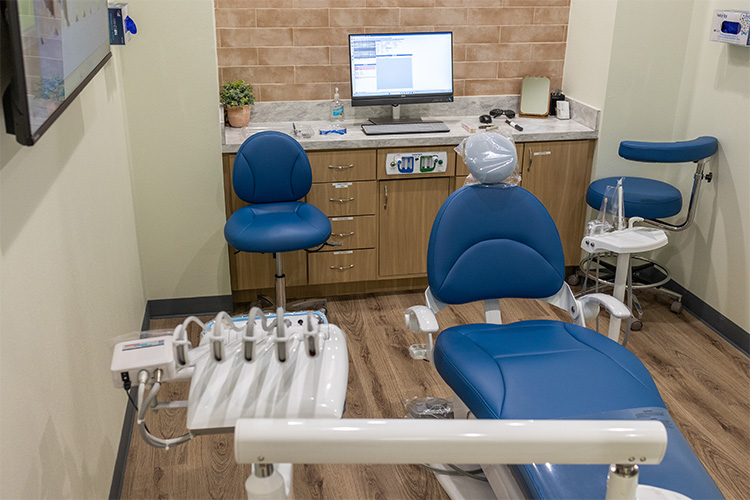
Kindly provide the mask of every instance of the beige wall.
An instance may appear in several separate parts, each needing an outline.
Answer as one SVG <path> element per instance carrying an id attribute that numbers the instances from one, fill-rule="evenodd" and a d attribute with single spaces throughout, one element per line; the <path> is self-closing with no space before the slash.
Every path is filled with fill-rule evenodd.
<path id="1" fill-rule="evenodd" d="M 165 0 L 134 0 L 129 2 L 129 14 L 137 23 L 139 32 L 122 51 L 123 88 L 127 103 L 127 126 L 134 184 L 136 221 L 147 299 L 160 299 L 230 294 L 228 256 L 223 231 L 225 217 L 221 160 L 221 133 L 219 117 L 213 4 L 211 0 L 193 0 L 177 3 Z"/>
<path id="2" fill-rule="evenodd" d="M 602 107 L 602 118 L 594 168 L 594 178 L 628 174 L 658 178 L 680 186 L 687 205 L 694 167 L 690 165 L 655 166 L 625 161 L 616 154 L 619 142 L 626 139 L 664 141 L 692 139 L 701 135 L 717 136 L 721 149 L 710 165 L 716 179 L 711 184 L 704 184 L 695 225 L 683 233 L 670 233 L 671 244 L 655 255 L 672 270 L 674 279 L 745 330 L 750 330 L 750 286 L 747 279 L 750 242 L 747 229 L 750 206 L 746 193 L 750 191 L 749 170 L 750 149 L 748 138 L 750 107 L 750 50 L 709 41 L 710 23 L 714 9 L 746 9 L 746 1 L 719 2 L 702 0 L 610 0 L 596 8 L 609 11 L 599 24 L 591 25 L 591 0 L 572 0 L 564 89 L 573 97 Z M 587 73 L 585 62 L 591 55 L 591 48 L 571 41 L 589 37 L 598 40 L 601 48 L 610 47 L 609 53 L 591 61 L 591 75 Z M 587 78 L 603 82 L 604 88 L 584 84 Z M 608 60 L 605 78 L 601 60 Z M 684 212 L 674 220 L 684 219 Z"/>
<path id="3" fill-rule="evenodd" d="M 340 88 L 342 98 L 350 98 L 347 34 L 398 31 L 432 31 L 449 30 L 454 32 L 455 92 L 456 96 L 520 94 L 521 79 L 525 76 L 549 76 L 554 88 L 559 88 L 562 80 L 569 0 L 279 0 L 272 2 L 261 0 L 216 0 L 216 21 L 220 80 L 224 82 L 241 78 L 254 84 L 258 101 L 323 100 L 332 98 L 335 86 Z"/>
<path id="4" fill-rule="evenodd" d="M 104 498 L 108 494 L 126 401 L 123 393 L 114 390 L 107 370 L 111 361 L 110 338 L 140 328 L 145 303 L 137 245 L 121 79 L 115 61 L 109 61 L 34 147 L 20 147 L 6 131 L 0 115 L 0 447 L 0 498 Z"/>

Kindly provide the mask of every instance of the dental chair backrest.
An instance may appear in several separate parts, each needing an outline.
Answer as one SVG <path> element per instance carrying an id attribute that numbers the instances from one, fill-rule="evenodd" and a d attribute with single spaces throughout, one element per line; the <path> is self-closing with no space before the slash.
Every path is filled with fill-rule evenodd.
<path id="1" fill-rule="evenodd" d="M 309 192 L 312 182 L 312 174 L 309 160 L 304 150 L 294 139 L 283 133 L 274 131 L 267 131 L 254 135 L 243 143 L 235 158 L 233 174 L 233 185 L 235 192 L 240 199 L 249 203 L 270 203 L 296 201 L 302 198 Z"/>
<path id="2" fill-rule="evenodd" d="M 564 284 L 564 258 L 560 237 L 552 218 L 539 200 L 520 186 L 495 182 L 465 186 L 453 193 L 442 206 L 435 219 L 430 237 L 427 258 L 427 271 L 430 291 L 435 298 L 446 304 L 459 304 L 482 300 L 505 298 L 545 298 L 556 294 Z M 467 162 L 470 172 L 475 167 Z M 496 177 L 486 181 L 498 181 Z"/>

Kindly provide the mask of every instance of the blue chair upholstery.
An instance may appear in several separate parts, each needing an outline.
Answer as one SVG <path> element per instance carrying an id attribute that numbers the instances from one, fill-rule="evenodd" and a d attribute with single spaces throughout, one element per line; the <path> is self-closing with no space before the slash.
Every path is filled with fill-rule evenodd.
<path id="1" fill-rule="evenodd" d="M 285 134 L 273 131 L 265 131 L 251 136 L 240 147 L 235 159 L 233 173 L 233 185 L 235 192 L 240 199 L 253 204 L 241 208 L 233 213 L 225 225 L 224 234 L 227 241 L 235 249 L 246 252 L 275 253 L 313 248 L 326 242 L 331 233 L 330 221 L 319 209 L 305 202 L 297 201 L 309 192 L 312 181 L 311 167 L 306 153 L 296 140 Z"/>
<path id="2" fill-rule="evenodd" d="M 661 465 L 643 467 L 642 483 L 674 490 L 694 498 L 721 498 L 721 494 L 672 421 L 650 374 L 636 356 L 619 344 L 596 332 L 570 323 L 546 320 L 532 320 L 506 324 L 470 324 L 448 328 L 438 335 L 433 358 L 437 371 L 477 418 L 540 419 L 657 418 L 667 423 L 669 439 L 667 453 Z M 431 233 L 427 267 L 431 294 L 441 302 L 456 304 L 485 299 L 506 298 L 544 298 L 554 294 L 563 286 L 564 264 L 561 242 L 553 221 L 544 207 L 532 194 L 518 186 L 498 185 L 475 185 L 461 188 L 449 197 L 438 212 Z M 517 466 L 517 475 L 522 478 L 531 498 L 604 498 L 607 466 L 528 464 Z"/>
<path id="3" fill-rule="evenodd" d="M 657 180 L 638 177 L 623 177 L 623 197 L 624 215 L 629 218 L 636 216 L 646 219 L 663 218 L 670 217 L 678 214 L 682 208 L 682 196 L 680 191 L 670 184 Z M 619 179 L 618 177 L 609 177 L 594 181 L 589 185 L 586 196 L 586 203 L 593 208 L 600 210 L 607 187 L 616 185 Z"/>
<path id="4" fill-rule="evenodd" d="M 653 179 L 625 176 L 623 182 L 623 194 L 625 217 L 637 216 L 646 219 L 667 218 L 678 214 L 682 208 L 682 196 L 679 190 L 670 184 Z M 718 141 L 713 137 L 704 136 L 693 140 L 677 142 L 656 142 L 622 141 L 619 148 L 619 156 L 632 161 L 656 163 L 675 163 L 696 162 L 712 156 L 718 149 Z M 619 177 L 608 177 L 593 181 L 587 190 L 586 199 L 587 204 L 596 210 L 600 210 L 607 186 L 616 186 Z"/>

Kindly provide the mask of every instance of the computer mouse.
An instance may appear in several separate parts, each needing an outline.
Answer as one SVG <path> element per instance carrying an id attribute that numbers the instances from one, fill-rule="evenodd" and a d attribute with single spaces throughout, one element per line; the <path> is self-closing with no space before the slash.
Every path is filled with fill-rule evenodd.
<path id="1" fill-rule="evenodd" d="M 486 115 L 481 115 L 479 118 L 480 123 L 492 123 L 492 117 L 489 115 L 488 115 L 484 114 Z"/>

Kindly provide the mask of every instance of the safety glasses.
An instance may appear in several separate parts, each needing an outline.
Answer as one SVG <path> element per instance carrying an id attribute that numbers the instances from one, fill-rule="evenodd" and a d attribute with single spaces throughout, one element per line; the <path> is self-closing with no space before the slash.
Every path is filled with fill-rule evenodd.
<path id="1" fill-rule="evenodd" d="M 516 114 L 514 110 L 492 109 L 489 113 L 494 119 L 503 115 L 510 119 L 515 118 Z"/>

